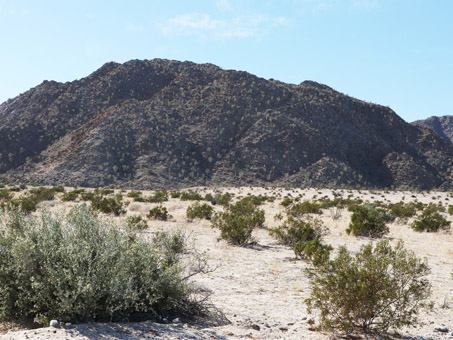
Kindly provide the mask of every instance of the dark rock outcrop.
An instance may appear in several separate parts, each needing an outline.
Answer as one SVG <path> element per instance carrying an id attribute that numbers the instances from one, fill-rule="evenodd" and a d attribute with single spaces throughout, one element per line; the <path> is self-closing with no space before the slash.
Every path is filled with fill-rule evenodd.
<path id="1" fill-rule="evenodd" d="M 431 131 L 407 124 L 389 108 L 361 101 L 335 91 L 327 86 L 309 80 L 297 85 L 262 79 L 248 73 L 221 69 L 214 65 L 156 59 L 143 61 L 133 60 L 123 64 L 109 63 L 85 78 L 67 83 L 47 81 L 19 96 L 0 105 L 0 181 L 89 186 L 110 185 L 138 188 L 169 188 L 200 185 L 317 185 L 337 187 L 453 188 L 453 146 Z"/>

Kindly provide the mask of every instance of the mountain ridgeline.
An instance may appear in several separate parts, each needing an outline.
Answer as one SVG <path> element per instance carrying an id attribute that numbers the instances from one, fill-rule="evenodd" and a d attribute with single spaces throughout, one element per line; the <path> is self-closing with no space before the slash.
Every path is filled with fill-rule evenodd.
<path id="1" fill-rule="evenodd" d="M 150 189 L 155 188 L 178 188 L 190 186 L 259 185 L 449 189 L 453 189 L 453 146 L 428 129 L 420 128 L 406 123 L 389 108 L 357 100 L 316 82 L 306 81 L 298 85 L 260 78 L 245 72 L 225 70 L 213 65 L 155 59 L 151 60 L 134 60 L 121 64 L 110 62 L 85 78 L 65 83 L 47 81 L 0 105 L 0 182 L 25 182 L 52 185 L 100 186 L 113 185 L 119 187 Z"/>
<path id="2" fill-rule="evenodd" d="M 453 116 L 433 116 L 423 120 L 418 120 L 413 122 L 412 124 L 418 126 L 429 128 L 435 132 L 446 141 L 453 143 Z"/>

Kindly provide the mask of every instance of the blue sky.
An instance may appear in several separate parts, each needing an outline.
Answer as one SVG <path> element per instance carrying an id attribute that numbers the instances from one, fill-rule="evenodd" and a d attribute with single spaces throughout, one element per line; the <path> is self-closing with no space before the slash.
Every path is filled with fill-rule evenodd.
<path id="1" fill-rule="evenodd" d="M 305 80 L 312 80 L 329 85 L 339 91 L 363 100 L 389 106 L 407 122 L 433 115 L 453 115 L 453 0 L 232 0 L 192 1 L 132 0 L 127 1 L 81 0 L 0 0 L 0 103 L 11 98 L 46 80 L 70 81 L 84 77 L 109 61 L 124 62 L 131 59 L 146 59 L 161 58 L 213 63 L 225 69 L 244 70 L 259 76 L 297 84 Z"/>

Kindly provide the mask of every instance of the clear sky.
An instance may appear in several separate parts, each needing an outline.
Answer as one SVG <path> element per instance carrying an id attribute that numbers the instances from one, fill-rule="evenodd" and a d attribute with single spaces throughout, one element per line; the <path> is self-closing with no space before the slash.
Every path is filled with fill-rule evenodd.
<path id="1" fill-rule="evenodd" d="M 189 0 L 38 0 L 0 0 L 0 103 L 23 92 L 45 80 L 70 81 L 84 77 L 109 61 L 124 62 L 131 59 L 146 59 L 161 58 L 213 63 L 225 69 L 244 70 L 259 76 L 297 84 L 305 80 L 312 80 L 329 85 L 339 91 L 363 100 L 389 106 L 407 122 L 433 115 L 453 115 L 453 0 Z"/>

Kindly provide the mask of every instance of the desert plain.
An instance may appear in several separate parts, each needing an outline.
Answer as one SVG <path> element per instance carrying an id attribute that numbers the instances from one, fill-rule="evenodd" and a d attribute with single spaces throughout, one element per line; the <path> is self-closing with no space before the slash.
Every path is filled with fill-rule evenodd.
<path id="1" fill-rule="evenodd" d="M 311 265 L 302 260 L 296 260 L 292 249 L 281 244 L 269 234 L 268 229 L 282 224 L 276 215 L 285 213 L 285 209 L 280 203 L 285 197 L 298 198 L 302 201 L 334 196 L 371 202 L 380 201 L 384 203 L 409 202 L 435 203 L 447 207 L 453 203 L 453 194 L 449 192 L 423 192 L 374 190 L 324 189 L 292 189 L 275 187 L 265 188 L 253 187 L 219 188 L 196 187 L 190 189 L 203 195 L 230 192 L 234 200 L 251 195 L 264 195 L 275 198 L 272 202 L 266 201 L 259 208 L 265 210 L 265 227 L 256 229 L 253 234 L 254 242 L 244 247 L 234 246 L 219 238 L 220 231 L 212 228 L 210 221 L 202 219 L 189 221 L 186 216 L 186 209 L 195 202 L 173 198 L 161 203 L 136 202 L 127 196 L 127 191 L 122 192 L 125 202 L 129 202 L 126 214 L 119 217 L 105 216 L 119 225 L 123 224 L 128 216 L 139 215 L 146 219 L 147 212 L 155 206 L 164 205 L 172 217 L 166 221 L 148 220 L 148 228 L 140 232 L 142 237 L 147 238 L 157 231 L 183 230 L 199 253 L 204 253 L 212 270 L 205 274 L 199 274 L 193 277 L 193 282 L 210 293 L 210 301 L 223 315 L 228 322 L 218 325 L 206 322 L 186 323 L 176 320 L 159 323 L 149 321 L 122 323 L 98 323 L 76 324 L 66 328 L 47 327 L 34 329 L 25 329 L 3 323 L 0 339 L 10 340 L 41 340 L 48 339 L 65 340 L 192 339 L 313 339 L 322 340 L 343 338 L 341 334 L 314 331 L 311 321 L 317 320 L 316 314 L 308 314 L 304 301 L 310 294 L 309 280 L 304 270 Z M 383 237 L 393 244 L 402 239 L 406 248 L 412 250 L 421 258 L 426 258 L 431 271 L 429 278 L 432 285 L 431 301 L 435 304 L 432 312 L 421 312 L 419 324 L 400 330 L 400 338 L 421 340 L 438 339 L 453 339 L 453 234 L 451 230 L 432 233 L 413 231 L 410 227 L 413 217 L 406 221 L 397 220 L 388 224 L 390 232 Z M 324 208 L 318 217 L 328 229 L 323 242 L 333 245 L 334 252 L 343 244 L 352 252 L 374 239 L 349 235 L 345 231 L 350 221 L 351 213 L 347 209 L 339 210 L 337 218 L 333 218 L 333 211 Z M 84 203 L 78 201 L 62 202 L 57 195 L 55 200 L 41 202 L 38 210 L 67 211 L 74 205 Z M 453 215 L 442 213 L 449 221 L 453 221 Z M 142 191 L 144 197 L 151 195 L 153 191 Z M 219 204 L 213 207 L 217 211 L 224 209 Z M 122 193 L 117 188 L 114 193 Z"/>

